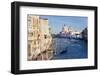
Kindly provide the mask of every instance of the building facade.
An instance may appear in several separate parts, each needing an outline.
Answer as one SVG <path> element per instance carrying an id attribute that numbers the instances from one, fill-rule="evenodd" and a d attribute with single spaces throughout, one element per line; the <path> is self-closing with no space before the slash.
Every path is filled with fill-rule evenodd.
<path id="1" fill-rule="evenodd" d="M 40 16 L 28 15 L 28 60 L 47 60 L 51 59 L 53 55 L 52 44 L 52 36 L 51 36 L 49 28 L 50 28 L 48 24 L 48 19 L 44 19 L 39 17 Z"/>

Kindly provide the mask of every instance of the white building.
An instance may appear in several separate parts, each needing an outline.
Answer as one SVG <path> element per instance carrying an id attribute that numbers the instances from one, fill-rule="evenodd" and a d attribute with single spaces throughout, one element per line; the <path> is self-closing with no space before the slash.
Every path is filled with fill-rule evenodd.
<path id="1" fill-rule="evenodd" d="M 60 36 L 63 37 L 70 37 L 77 38 L 81 38 L 81 36 L 80 32 L 76 31 L 73 30 L 72 27 L 69 27 L 65 25 L 62 27 L 62 31 L 60 32 Z"/>

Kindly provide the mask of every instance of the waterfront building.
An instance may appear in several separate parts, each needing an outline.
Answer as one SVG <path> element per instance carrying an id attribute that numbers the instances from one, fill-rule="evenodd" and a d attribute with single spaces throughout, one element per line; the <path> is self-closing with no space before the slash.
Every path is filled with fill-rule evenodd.
<path id="1" fill-rule="evenodd" d="M 75 38 L 78 39 L 83 37 L 81 35 L 80 32 L 73 30 L 72 27 L 67 27 L 69 26 L 64 25 L 62 28 L 61 32 L 59 33 L 59 37 L 70 38 Z"/>
<path id="2" fill-rule="evenodd" d="M 72 32 L 72 31 L 71 27 L 69 27 L 64 24 L 64 26 L 62 28 L 61 33 L 60 31 L 59 36 L 64 37 L 70 37 L 70 36 Z"/>
<path id="3" fill-rule="evenodd" d="M 87 28 L 85 28 L 81 33 L 83 39 L 86 40 L 87 40 L 88 34 L 87 36 L 88 32 Z"/>
<path id="4" fill-rule="evenodd" d="M 82 37 L 81 33 L 77 31 L 73 31 L 71 35 L 73 37 L 71 38 L 82 39 Z"/>
<path id="5" fill-rule="evenodd" d="M 40 18 L 40 25 L 41 39 L 41 43 L 40 47 L 41 45 L 41 50 L 43 53 L 44 59 L 42 60 L 46 60 L 47 58 L 47 60 L 53 57 L 52 56 L 51 54 L 53 54 L 52 45 L 52 37 L 50 31 L 50 27 L 48 23 L 48 19 L 44 18 Z M 46 53 L 46 54 L 45 55 L 45 53 Z M 46 56 L 47 56 L 47 57 L 46 58 Z"/>
<path id="6" fill-rule="evenodd" d="M 28 34 L 28 50 L 27 48 L 28 52 L 28 59 L 31 60 L 33 56 L 34 54 L 34 56 L 39 54 L 40 53 L 39 44 L 38 42 L 40 41 L 37 41 L 38 36 L 39 32 L 39 16 L 28 15 L 28 22 L 27 20 L 28 24 L 28 27 L 27 25 L 28 31 L 27 30 Z"/>
<path id="7" fill-rule="evenodd" d="M 28 15 L 28 60 L 47 60 L 51 58 L 52 58 L 53 51 L 52 48 L 52 37 L 50 33 L 48 22 L 48 19 L 44 19 L 39 17 L 40 16 Z"/>

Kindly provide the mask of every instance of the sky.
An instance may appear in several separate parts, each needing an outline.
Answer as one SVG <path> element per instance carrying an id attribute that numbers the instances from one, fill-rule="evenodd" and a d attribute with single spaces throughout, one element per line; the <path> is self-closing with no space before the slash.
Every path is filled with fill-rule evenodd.
<path id="1" fill-rule="evenodd" d="M 47 18 L 49 22 L 49 25 L 53 34 L 59 34 L 57 33 L 61 32 L 62 28 L 64 25 L 64 24 L 69 27 L 70 27 L 75 31 L 79 31 L 80 32 L 85 28 L 87 27 L 88 21 L 88 17 L 74 16 L 49 16 L 51 15 L 44 16 L 42 15 L 39 17 L 43 18 Z"/>

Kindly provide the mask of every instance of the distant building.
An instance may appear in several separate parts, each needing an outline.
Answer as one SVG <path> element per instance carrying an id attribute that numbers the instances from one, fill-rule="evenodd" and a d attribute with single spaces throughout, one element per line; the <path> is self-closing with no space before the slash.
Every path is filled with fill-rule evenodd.
<path id="1" fill-rule="evenodd" d="M 59 33 L 59 37 L 64 37 L 67 38 L 65 37 L 70 38 L 81 38 L 80 32 L 72 30 L 72 27 L 67 27 L 69 26 L 64 25 L 62 28 L 61 32 Z"/>
<path id="2" fill-rule="evenodd" d="M 73 30 L 69 27 L 67 27 L 64 23 L 64 26 L 63 26 L 61 31 L 59 35 L 62 37 L 69 37 L 71 35 L 72 31 Z"/>
<path id="3" fill-rule="evenodd" d="M 87 36 L 88 32 L 87 28 L 86 28 L 80 33 L 82 34 L 82 38 L 85 40 L 87 40 L 88 34 Z"/>
<path id="4" fill-rule="evenodd" d="M 28 15 L 28 60 L 47 60 L 51 58 L 53 53 L 52 46 L 52 38 L 50 32 L 48 23 L 48 19 L 44 19 L 39 17 L 40 16 Z"/>

